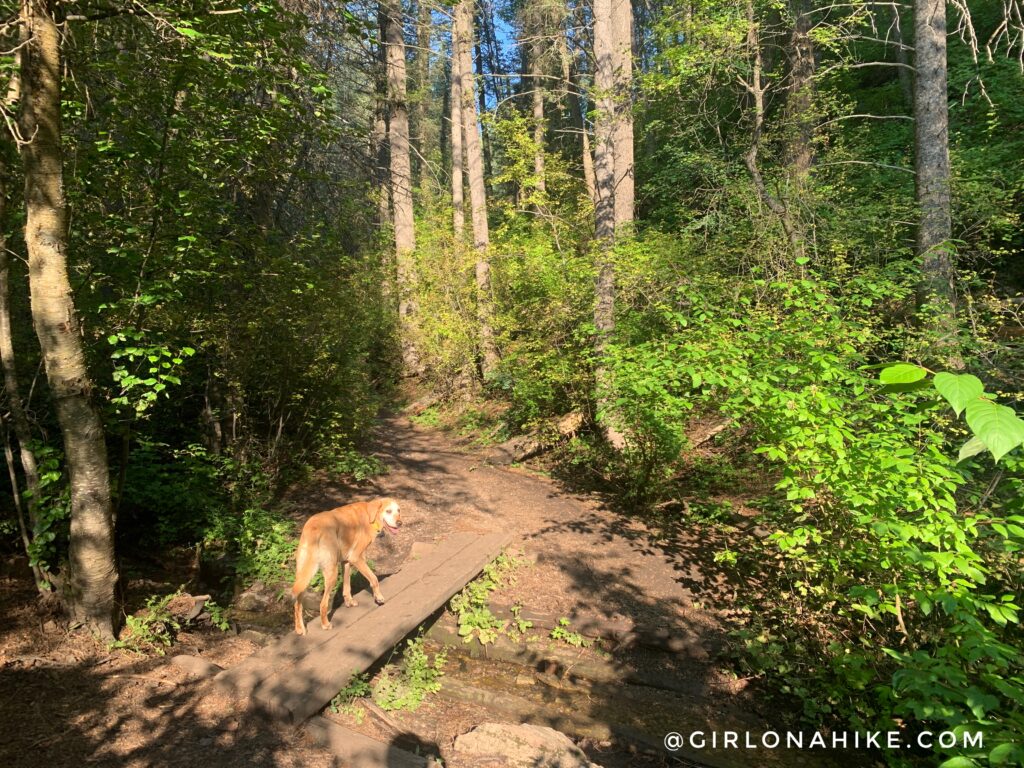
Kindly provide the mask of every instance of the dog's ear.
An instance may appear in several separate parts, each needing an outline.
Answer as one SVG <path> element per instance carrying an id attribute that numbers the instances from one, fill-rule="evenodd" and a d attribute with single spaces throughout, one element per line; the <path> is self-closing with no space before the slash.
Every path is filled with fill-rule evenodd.
<path id="1" fill-rule="evenodd" d="M 377 499 L 367 504 L 368 523 L 372 525 L 377 522 L 380 518 L 386 502 L 386 499 Z"/>

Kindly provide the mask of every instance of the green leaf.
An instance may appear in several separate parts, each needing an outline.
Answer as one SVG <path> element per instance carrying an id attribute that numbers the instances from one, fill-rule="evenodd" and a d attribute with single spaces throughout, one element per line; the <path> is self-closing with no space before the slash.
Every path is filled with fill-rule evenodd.
<path id="1" fill-rule="evenodd" d="M 919 366 L 905 363 L 901 363 L 886 368 L 881 371 L 879 378 L 882 383 L 887 385 L 896 384 L 908 384 L 920 381 L 927 376 L 927 371 L 923 368 Z"/>
<path id="2" fill-rule="evenodd" d="M 193 39 L 198 38 L 203 36 L 202 33 L 190 27 L 184 26 L 177 26 L 175 28 L 177 32 L 185 37 Z"/>
<path id="3" fill-rule="evenodd" d="M 966 417 L 969 427 L 991 453 L 996 461 L 1024 442 L 1024 422 L 1019 419 L 1013 409 L 985 399 L 975 399 L 966 406 Z"/>
<path id="4" fill-rule="evenodd" d="M 985 445 L 976 435 L 967 441 L 961 446 L 958 457 L 958 462 L 976 455 L 987 449 Z"/>
<path id="5" fill-rule="evenodd" d="M 982 382 L 975 376 L 968 374 L 953 374 L 946 372 L 940 372 L 935 375 L 934 380 L 935 389 L 950 403 L 958 417 L 970 402 L 982 396 L 984 389 Z"/>
<path id="6" fill-rule="evenodd" d="M 1024 756 L 1024 750 L 1016 743 L 1009 742 L 997 745 L 989 754 L 988 757 L 990 764 L 996 765 L 1007 764 L 1012 759 L 1021 760 Z"/>
<path id="7" fill-rule="evenodd" d="M 949 759 L 940 764 L 939 768 L 977 768 L 978 764 L 977 762 L 969 758 L 961 756 L 957 756 Z"/>

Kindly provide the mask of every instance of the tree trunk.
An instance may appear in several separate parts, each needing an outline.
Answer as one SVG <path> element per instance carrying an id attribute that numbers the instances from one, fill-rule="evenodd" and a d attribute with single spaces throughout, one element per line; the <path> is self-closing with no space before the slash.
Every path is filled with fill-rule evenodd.
<path id="1" fill-rule="evenodd" d="M 0 358 L 2 362 L 4 386 L 6 391 L 27 493 L 27 524 L 24 515 L 9 439 L 5 441 L 5 450 L 9 451 L 8 461 L 15 498 L 15 504 L 24 545 L 28 555 L 31 538 L 36 529 L 39 481 L 38 469 L 31 443 L 31 428 L 21 396 L 18 380 L 11 321 L 9 253 L 7 248 L 6 225 L 6 215 L 8 198 L 8 170 L 5 157 L 0 154 Z M 4 103 L 9 111 L 20 98 L 20 81 L 17 71 L 12 76 Z M 50 583 L 49 576 L 36 564 L 32 569 L 37 587 L 40 591 L 47 591 Z M 20 54 L 16 55 L 20 67 Z"/>
<path id="2" fill-rule="evenodd" d="M 759 163 L 760 142 L 763 134 L 765 114 L 765 95 L 767 88 L 762 77 L 764 67 L 759 33 L 752 0 L 747 1 L 747 17 L 748 23 L 746 43 L 752 60 L 752 68 L 749 81 L 742 81 L 753 102 L 753 121 L 750 147 L 744 156 L 744 160 L 759 198 L 778 218 L 789 243 L 792 259 L 799 259 L 803 254 L 803 240 L 786 204 L 769 191 L 760 170 Z M 792 264 L 788 262 L 773 267 L 778 276 L 784 276 L 790 272 Z"/>
<path id="3" fill-rule="evenodd" d="M 451 176 L 453 212 L 453 229 L 457 246 L 461 244 L 464 234 L 465 223 L 464 200 L 464 161 L 462 116 L 463 102 L 463 78 L 458 46 L 453 35 L 451 77 L 451 98 L 450 96 L 452 169 Z"/>
<path id="4" fill-rule="evenodd" d="M 471 9 L 470 24 L 470 51 L 475 53 L 476 70 L 480 75 L 480 87 L 477 93 L 479 103 L 478 114 L 483 115 L 486 111 L 486 80 L 482 48 L 479 41 L 473 38 L 473 17 Z M 483 127 L 481 143 L 485 185 L 488 184 L 493 175 L 492 156 L 492 149 L 489 135 L 485 127 Z M 470 68 L 466 70 L 467 76 L 472 77 L 473 73 L 471 57 L 470 62 Z"/>
<path id="5" fill-rule="evenodd" d="M 394 225 L 397 284 L 402 341 L 403 364 L 407 374 L 416 376 L 420 371 L 420 362 L 413 335 L 416 311 L 415 290 L 416 279 L 414 258 L 415 240 L 408 110 L 406 92 L 406 69 L 404 31 L 400 5 L 396 2 L 387 2 L 380 5 L 386 50 L 388 105 L 388 135 L 390 151 L 391 194 Z"/>
<path id="6" fill-rule="evenodd" d="M 542 58 L 542 51 L 539 42 L 535 42 L 532 47 L 531 60 L 532 98 L 534 153 L 534 164 L 535 186 L 537 191 L 542 194 L 546 192 L 545 171 L 545 133 L 544 92 Z"/>
<path id="7" fill-rule="evenodd" d="M 589 199 L 596 204 L 597 199 L 596 192 L 596 177 L 593 157 L 589 137 L 589 133 L 584 119 L 582 126 L 582 157 L 584 180 Z"/>
<path id="8" fill-rule="evenodd" d="M 595 230 L 598 258 L 594 314 L 597 405 L 604 418 L 603 427 L 606 440 L 618 450 L 625 446 L 625 439 L 612 423 L 614 417 L 609 408 L 609 376 L 604 359 L 606 349 L 614 330 L 615 279 L 613 254 L 616 225 L 616 176 L 615 153 L 616 147 L 615 58 L 615 37 L 613 33 L 613 5 L 616 0 L 593 0 L 596 108 L 594 169 L 596 186 L 595 219 Z"/>
<path id="9" fill-rule="evenodd" d="M 379 30 L 382 43 L 377 49 L 377 65 L 374 69 L 375 75 L 375 99 L 374 120 L 370 136 L 370 155 L 374 162 L 373 179 L 379 191 L 377 218 L 378 225 L 383 229 L 392 223 L 391 209 L 390 166 L 388 140 L 388 98 L 386 45 L 384 44 L 386 20 L 384 14 L 379 13 Z"/>
<path id="10" fill-rule="evenodd" d="M 422 189 L 427 170 L 426 159 L 429 153 L 427 147 L 429 122 L 427 118 L 427 106 L 430 93 L 430 48 L 432 36 L 431 10 L 428 0 L 419 0 L 417 19 L 416 84 L 415 118 L 416 136 L 416 159 L 415 164 L 417 185 Z"/>
<path id="11" fill-rule="evenodd" d="M 489 240 L 481 140 L 477 125 L 478 120 L 472 70 L 473 13 L 471 0 L 460 0 L 455 10 L 454 36 L 456 40 L 462 87 L 462 113 L 463 135 L 469 184 L 474 247 L 477 253 L 476 269 L 478 330 L 481 360 L 481 373 L 485 379 L 494 371 L 499 360 L 493 334 L 493 314 L 490 283 Z"/>
<path id="12" fill-rule="evenodd" d="M 631 0 L 611 0 L 611 60 L 615 106 L 613 134 L 615 186 L 614 197 L 614 209 L 615 225 L 617 232 L 632 225 L 634 219 L 635 193 L 634 158 L 633 143 L 634 139 L 632 101 L 632 63 L 633 21 Z"/>
<path id="13" fill-rule="evenodd" d="M 899 7 L 895 5 L 890 9 L 891 19 L 891 24 L 886 33 L 891 38 L 895 53 L 895 60 L 898 65 L 897 70 L 902 95 L 906 109 L 912 109 L 914 105 L 914 85 L 913 70 L 910 64 L 908 53 L 909 47 L 905 44 L 902 26 L 902 19 Z"/>
<path id="14" fill-rule="evenodd" d="M 809 13 L 808 0 L 794 0 L 794 26 L 791 37 L 789 91 L 786 108 L 788 120 L 791 126 L 788 138 L 787 158 L 794 199 L 802 200 L 814 154 L 813 140 L 814 136 L 814 83 L 815 65 L 813 41 L 810 36 L 811 23 Z"/>
<path id="15" fill-rule="evenodd" d="M 60 33 L 54 18 L 55 0 L 24 0 L 20 14 L 31 41 L 22 51 L 22 135 L 33 139 L 22 148 L 25 180 L 26 223 L 25 238 L 28 252 L 32 318 L 41 348 L 46 373 L 63 439 L 70 486 L 71 518 L 69 553 L 71 573 L 69 596 L 74 616 L 102 637 L 112 639 L 117 575 L 107 456 L 103 430 L 98 413 L 91 400 L 92 384 L 85 363 L 79 322 L 73 302 L 66 261 L 68 220 L 63 184 L 60 113 L 61 103 Z"/>
<path id="16" fill-rule="evenodd" d="M 917 240 L 917 253 L 922 259 L 922 273 L 919 294 L 921 301 L 934 299 L 951 320 L 954 314 L 953 299 L 954 261 L 949 242 L 952 234 L 951 216 L 950 163 L 948 145 L 948 115 L 945 0 L 915 0 L 915 64 L 916 72 L 914 96 L 916 193 L 920 216 Z"/>

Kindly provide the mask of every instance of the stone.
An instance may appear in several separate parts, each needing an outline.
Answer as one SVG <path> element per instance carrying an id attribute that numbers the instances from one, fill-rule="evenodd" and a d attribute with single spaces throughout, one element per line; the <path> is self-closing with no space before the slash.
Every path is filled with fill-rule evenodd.
<path id="1" fill-rule="evenodd" d="M 262 647 L 267 645 L 271 639 L 269 635 L 263 632 L 262 632 L 249 628 L 239 632 L 238 637 Z"/>
<path id="2" fill-rule="evenodd" d="M 458 737 L 454 746 L 461 762 L 481 768 L 600 768 L 590 762 L 584 752 L 565 735 L 551 728 L 524 724 L 518 725 L 503 723 L 484 723 L 469 732 Z"/>
<path id="3" fill-rule="evenodd" d="M 199 656 L 185 655 L 178 655 L 171 658 L 170 662 L 192 677 L 211 677 L 221 671 L 222 667 Z"/>
<path id="4" fill-rule="evenodd" d="M 234 605 L 239 609 L 245 611 L 265 611 L 275 602 L 276 596 L 274 592 L 260 582 L 257 581 L 237 596 L 234 601 Z"/>

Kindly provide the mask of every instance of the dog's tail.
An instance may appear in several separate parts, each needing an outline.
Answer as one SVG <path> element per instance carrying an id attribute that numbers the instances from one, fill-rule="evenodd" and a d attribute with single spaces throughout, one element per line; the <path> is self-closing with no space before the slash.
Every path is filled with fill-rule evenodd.
<path id="1" fill-rule="evenodd" d="M 297 602 L 314 577 L 319 567 L 319 563 L 316 555 L 319 550 L 320 532 L 318 532 L 315 539 L 310 543 L 301 541 L 296 552 L 296 575 L 292 590 L 292 602 Z"/>

